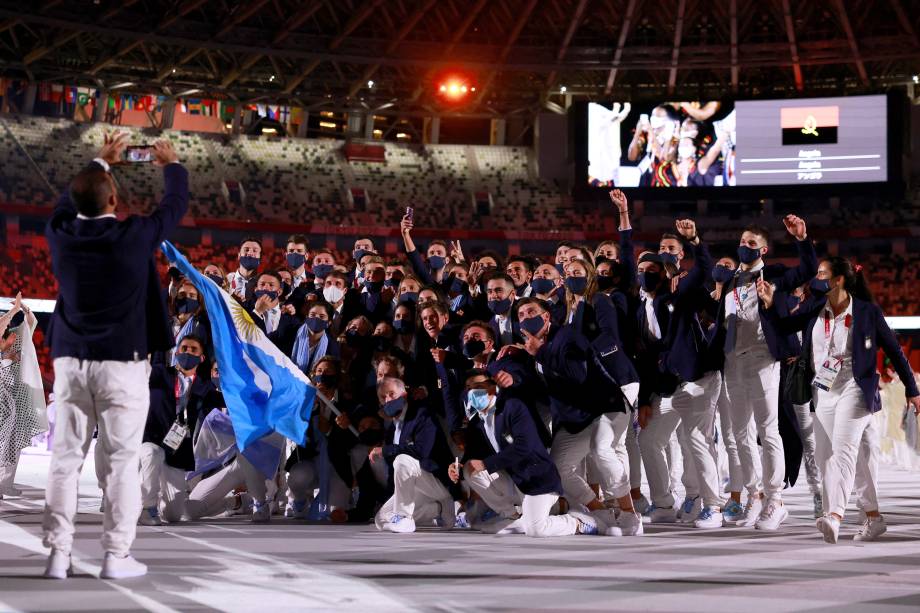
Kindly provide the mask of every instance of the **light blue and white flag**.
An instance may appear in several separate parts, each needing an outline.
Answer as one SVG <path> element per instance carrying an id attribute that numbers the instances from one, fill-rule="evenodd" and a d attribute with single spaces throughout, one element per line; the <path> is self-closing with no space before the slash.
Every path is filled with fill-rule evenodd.
<path id="1" fill-rule="evenodd" d="M 221 388 L 233 425 L 238 447 L 241 451 L 258 439 L 275 431 L 302 446 L 305 442 L 316 393 L 315 388 L 305 374 L 267 338 L 244 307 L 212 281 L 197 271 L 171 243 L 164 241 L 160 246 L 168 260 L 197 287 L 210 321 L 212 340 L 220 373 Z"/>

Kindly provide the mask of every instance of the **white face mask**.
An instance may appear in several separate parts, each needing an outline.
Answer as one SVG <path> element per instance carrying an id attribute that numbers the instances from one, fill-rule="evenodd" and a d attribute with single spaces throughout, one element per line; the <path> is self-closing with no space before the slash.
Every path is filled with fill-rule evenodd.
<path id="1" fill-rule="evenodd" d="M 339 302 L 345 294 L 345 290 L 342 289 L 336 286 L 328 286 L 323 289 L 323 295 L 326 301 L 332 304 Z"/>
<path id="2" fill-rule="evenodd" d="M 678 148 L 679 159 L 689 159 L 693 157 L 694 151 L 694 146 L 682 146 Z"/>

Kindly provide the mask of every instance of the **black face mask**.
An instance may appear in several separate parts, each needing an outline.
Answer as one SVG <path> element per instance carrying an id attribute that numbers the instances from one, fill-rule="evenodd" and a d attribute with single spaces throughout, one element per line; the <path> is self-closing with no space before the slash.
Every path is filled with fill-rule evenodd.
<path id="1" fill-rule="evenodd" d="M 469 359 L 472 359 L 482 353 L 485 349 L 485 343 L 480 340 L 473 339 L 464 343 L 463 348 L 463 355 Z"/>
<path id="2" fill-rule="evenodd" d="M 615 284 L 615 279 L 612 277 L 598 276 L 596 277 L 598 288 L 602 291 L 613 288 Z"/>
<path id="3" fill-rule="evenodd" d="M 373 336 L 375 351 L 380 352 L 388 352 L 392 345 L 392 339 L 384 336 Z"/>
<path id="4" fill-rule="evenodd" d="M 367 337 L 360 335 L 357 330 L 347 330 L 345 333 L 346 344 L 351 347 L 355 348 L 359 348 L 364 347 L 367 341 Z"/>

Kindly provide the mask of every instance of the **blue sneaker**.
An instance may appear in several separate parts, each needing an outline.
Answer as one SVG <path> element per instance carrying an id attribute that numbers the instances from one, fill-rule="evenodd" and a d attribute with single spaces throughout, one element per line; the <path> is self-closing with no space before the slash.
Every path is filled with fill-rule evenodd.
<path id="1" fill-rule="evenodd" d="M 411 533 L 416 531 L 416 525 L 413 518 L 400 515 L 393 515 L 390 519 L 385 528 L 391 532 L 398 533 Z"/>
<path id="2" fill-rule="evenodd" d="M 139 524 L 147 526 L 158 526 L 162 525 L 162 521 L 159 516 L 157 506 L 144 508 L 141 513 L 139 519 Z"/>
<path id="3" fill-rule="evenodd" d="M 696 519 L 693 522 L 694 527 L 701 529 L 708 529 L 721 528 L 723 524 L 723 514 L 719 511 L 718 507 L 713 507 L 707 506 L 702 508 Z"/>
<path id="4" fill-rule="evenodd" d="M 461 512 L 456 515 L 454 523 L 454 529 L 465 530 L 471 529 L 471 526 L 468 521 L 466 512 Z"/>
<path id="5" fill-rule="evenodd" d="M 730 500 L 725 506 L 722 511 L 724 519 L 727 522 L 733 523 L 739 520 L 743 515 L 744 510 L 742 505 L 738 502 L 733 500 Z"/>
<path id="6" fill-rule="evenodd" d="M 693 522 L 702 509 L 702 502 L 699 496 L 691 498 L 692 497 L 687 496 L 679 508 L 677 515 L 677 521 L 685 523 Z"/>

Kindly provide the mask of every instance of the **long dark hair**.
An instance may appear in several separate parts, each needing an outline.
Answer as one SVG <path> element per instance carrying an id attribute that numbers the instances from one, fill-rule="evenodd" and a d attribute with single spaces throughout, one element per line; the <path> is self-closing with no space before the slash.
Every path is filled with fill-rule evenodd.
<path id="1" fill-rule="evenodd" d="M 870 303 L 874 302 L 872 294 L 861 265 L 855 265 L 849 260 L 845 258 L 837 256 L 833 256 L 825 259 L 829 266 L 833 277 L 840 276 L 844 276 L 844 287 L 850 295 L 856 298 Z"/>

